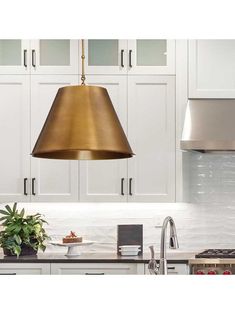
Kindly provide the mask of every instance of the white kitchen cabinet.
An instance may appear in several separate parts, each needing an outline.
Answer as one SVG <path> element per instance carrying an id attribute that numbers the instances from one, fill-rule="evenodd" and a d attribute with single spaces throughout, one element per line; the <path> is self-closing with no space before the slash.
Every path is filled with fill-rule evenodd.
<path id="1" fill-rule="evenodd" d="M 133 158 L 127 160 L 85 161 L 80 161 L 80 197 L 81 201 L 116 202 L 124 201 L 135 202 L 175 202 L 175 79 L 171 76 L 133 76 L 128 78 L 128 90 L 127 85 L 126 77 L 118 76 L 87 76 L 88 83 L 92 85 L 96 84 L 106 87 L 109 93 L 135 155 Z"/>
<path id="2" fill-rule="evenodd" d="M 0 96 L 1 100 L 0 111 L 0 182 L 0 203 L 4 202 L 23 201 L 29 201 L 30 197 L 29 176 L 30 178 L 30 93 L 29 76 L 25 75 L 19 75 L 15 76 L 9 75 L 0 75 Z"/>
<path id="3" fill-rule="evenodd" d="M 58 39 L 42 39 L 38 40 L 30 40 L 31 52 L 30 56 L 31 60 L 31 74 L 78 74 L 78 65 L 79 67 L 78 58 L 78 40 Z"/>
<path id="4" fill-rule="evenodd" d="M 189 98 L 235 98 L 235 69 L 235 40 L 189 40 Z"/>
<path id="5" fill-rule="evenodd" d="M 1 39 L 0 42 L 0 74 L 29 74 L 30 72 L 30 62 L 29 57 L 30 47 L 30 41 L 28 40 L 12 39 Z"/>
<path id="6" fill-rule="evenodd" d="M 50 263 L 0 263 L 0 275 L 50 275 Z"/>
<path id="7" fill-rule="evenodd" d="M 98 201 L 103 202 L 119 202 L 126 201 L 127 179 L 127 159 L 122 159 L 120 160 L 100 160 L 96 161 L 92 160 L 84 161 L 80 161 L 80 200 L 94 202 Z M 87 83 L 90 85 L 96 85 L 104 87 L 108 90 L 109 95 L 125 132 L 127 131 L 127 78 L 122 76 L 93 76 L 87 75 Z"/>
<path id="8" fill-rule="evenodd" d="M 107 39 L 102 40 L 98 39 L 93 39 L 84 41 L 85 47 L 85 70 L 87 74 L 103 74 L 107 75 L 126 74 L 127 72 L 127 40 Z M 81 60 L 81 40 L 80 43 L 80 47 L 79 51 L 80 51 L 79 59 Z"/>
<path id="9" fill-rule="evenodd" d="M 144 264 L 130 263 L 51 263 L 51 274 L 54 275 L 131 275 L 144 274 Z"/>
<path id="10" fill-rule="evenodd" d="M 134 76 L 128 78 L 128 138 L 131 144 L 133 150 L 136 155 L 132 158 L 128 160 L 128 174 L 129 180 L 128 195 L 128 201 L 137 202 L 175 202 L 175 78 L 172 76 Z"/>
<path id="11" fill-rule="evenodd" d="M 78 201 L 78 186 L 79 180 L 78 161 L 56 160 L 34 158 L 30 156 L 32 150 L 57 92 L 58 88 L 67 85 L 72 85 L 77 84 L 77 76 L 64 75 L 64 76 L 37 75 L 33 76 L 23 75 L 0 75 L 0 93 L 1 97 L 0 116 L 0 140 L 1 144 L 0 165 L 0 202 L 55 201 Z"/>
<path id="12" fill-rule="evenodd" d="M 180 264 L 170 263 L 167 265 L 168 271 L 168 275 L 188 275 L 189 273 L 189 266 L 186 264 Z M 148 264 L 145 264 L 145 273 L 146 275 L 150 275 L 148 267 Z"/>
<path id="13" fill-rule="evenodd" d="M 149 74 L 147 75 L 156 74 L 175 75 L 175 40 L 155 39 L 138 39 L 136 40 L 128 40 L 128 74 Z"/>
<path id="14" fill-rule="evenodd" d="M 0 74 L 78 74 L 79 70 L 78 55 L 78 40 L 48 39 L 33 40 L 5 39 L 0 41 Z"/>
<path id="15" fill-rule="evenodd" d="M 78 201 L 78 161 L 45 159 L 31 157 L 31 176 L 32 192 L 31 201 L 62 201 L 60 202 L 69 201 Z M 44 76 L 36 75 L 31 77 L 31 151 L 32 151 L 45 120 L 48 114 L 56 94 L 59 88 L 68 85 L 77 85 L 78 76 L 66 75 L 62 76 L 58 75 L 48 75 Z"/>
<path id="16" fill-rule="evenodd" d="M 104 40 L 96 39 L 94 40 L 85 40 L 86 70 L 86 74 L 104 74 L 102 75 L 131 74 L 169 74 L 175 75 L 175 40 L 153 39 L 123 40 L 116 40 L 114 39 L 110 40 L 106 39 Z M 80 50 L 80 57 L 81 55 L 81 48 Z"/>

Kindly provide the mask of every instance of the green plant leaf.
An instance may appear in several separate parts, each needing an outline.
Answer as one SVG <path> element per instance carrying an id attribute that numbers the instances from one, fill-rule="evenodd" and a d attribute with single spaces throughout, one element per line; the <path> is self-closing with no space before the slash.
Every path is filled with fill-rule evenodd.
<path id="1" fill-rule="evenodd" d="M 12 216 L 13 212 L 10 207 L 11 206 L 7 205 L 5 207 L 10 214 L 11 214 Z"/>
<path id="2" fill-rule="evenodd" d="M 18 258 L 21 252 L 21 247 L 17 245 L 18 246 L 13 247 L 13 250 L 14 254 L 18 255 L 17 256 Z"/>
<path id="3" fill-rule="evenodd" d="M 25 209 L 23 208 L 20 213 L 20 215 L 23 219 L 25 213 Z"/>
<path id="4" fill-rule="evenodd" d="M 22 241 L 19 235 L 15 234 L 14 237 L 15 240 L 18 245 L 19 245 L 23 242 Z"/>
<path id="5" fill-rule="evenodd" d="M 15 215 L 16 211 L 17 203 L 14 203 L 13 208 L 13 212 Z"/>
<path id="6" fill-rule="evenodd" d="M 4 210 L 0 210 L 0 213 L 4 215 L 7 215 L 8 217 L 9 214 L 10 213 Z"/>

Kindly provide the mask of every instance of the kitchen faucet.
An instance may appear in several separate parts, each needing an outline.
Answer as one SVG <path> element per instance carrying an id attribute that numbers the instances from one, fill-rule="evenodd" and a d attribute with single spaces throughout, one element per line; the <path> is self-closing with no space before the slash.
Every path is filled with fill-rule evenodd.
<path id="1" fill-rule="evenodd" d="M 169 248 L 174 249 L 178 248 L 179 247 L 178 242 L 175 224 L 173 218 L 169 216 L 167 216 L 164 220 L 162 227 L 161 234 L 160 255 L 160 259 L 158 267 L 157 264 L 154 258 L 154 251 L 153 246 L 149 246 L 151 253 L 151 258 L 149 262 L 148 269 L 149 267 L 150 274 L 159 274 L 166 275 L 167 273 L 167 269 L 166 248 L 166 237 L 168 222 L 170 225 L 170 235 Z"/>

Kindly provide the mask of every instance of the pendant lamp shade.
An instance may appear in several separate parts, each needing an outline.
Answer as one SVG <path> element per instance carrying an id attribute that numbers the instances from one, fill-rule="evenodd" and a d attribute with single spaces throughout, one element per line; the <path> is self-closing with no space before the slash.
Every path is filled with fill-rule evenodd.
<path id="1" fill-rule="evenodd" d="M 64 87 L 59 89 L 43 127 L 33 150 L 32 156 L 43 158 L 77 160 L 84 159 L 88 160 L 129 158 L 133 156 L 133 153 L 118 118 L 106 89 L 101 87 L 81 85 L 82 86 L 72 86 Z"/>

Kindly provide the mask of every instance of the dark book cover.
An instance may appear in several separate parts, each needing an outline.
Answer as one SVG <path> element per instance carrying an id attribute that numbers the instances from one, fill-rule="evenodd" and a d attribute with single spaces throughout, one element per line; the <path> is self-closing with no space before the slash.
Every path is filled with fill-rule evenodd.
<path id="1" fill-rule="evenodd" d="M 124 245 L 140 245 L 140 251 L 138 254 L 138 255 L 142 255 L 143 253 L 143 225 L 141 224 L 134 224 L 130 225 L 118 225 L 117 228 L 117 252 L 120 256 L 119 247 L 119 246 Z"/>

